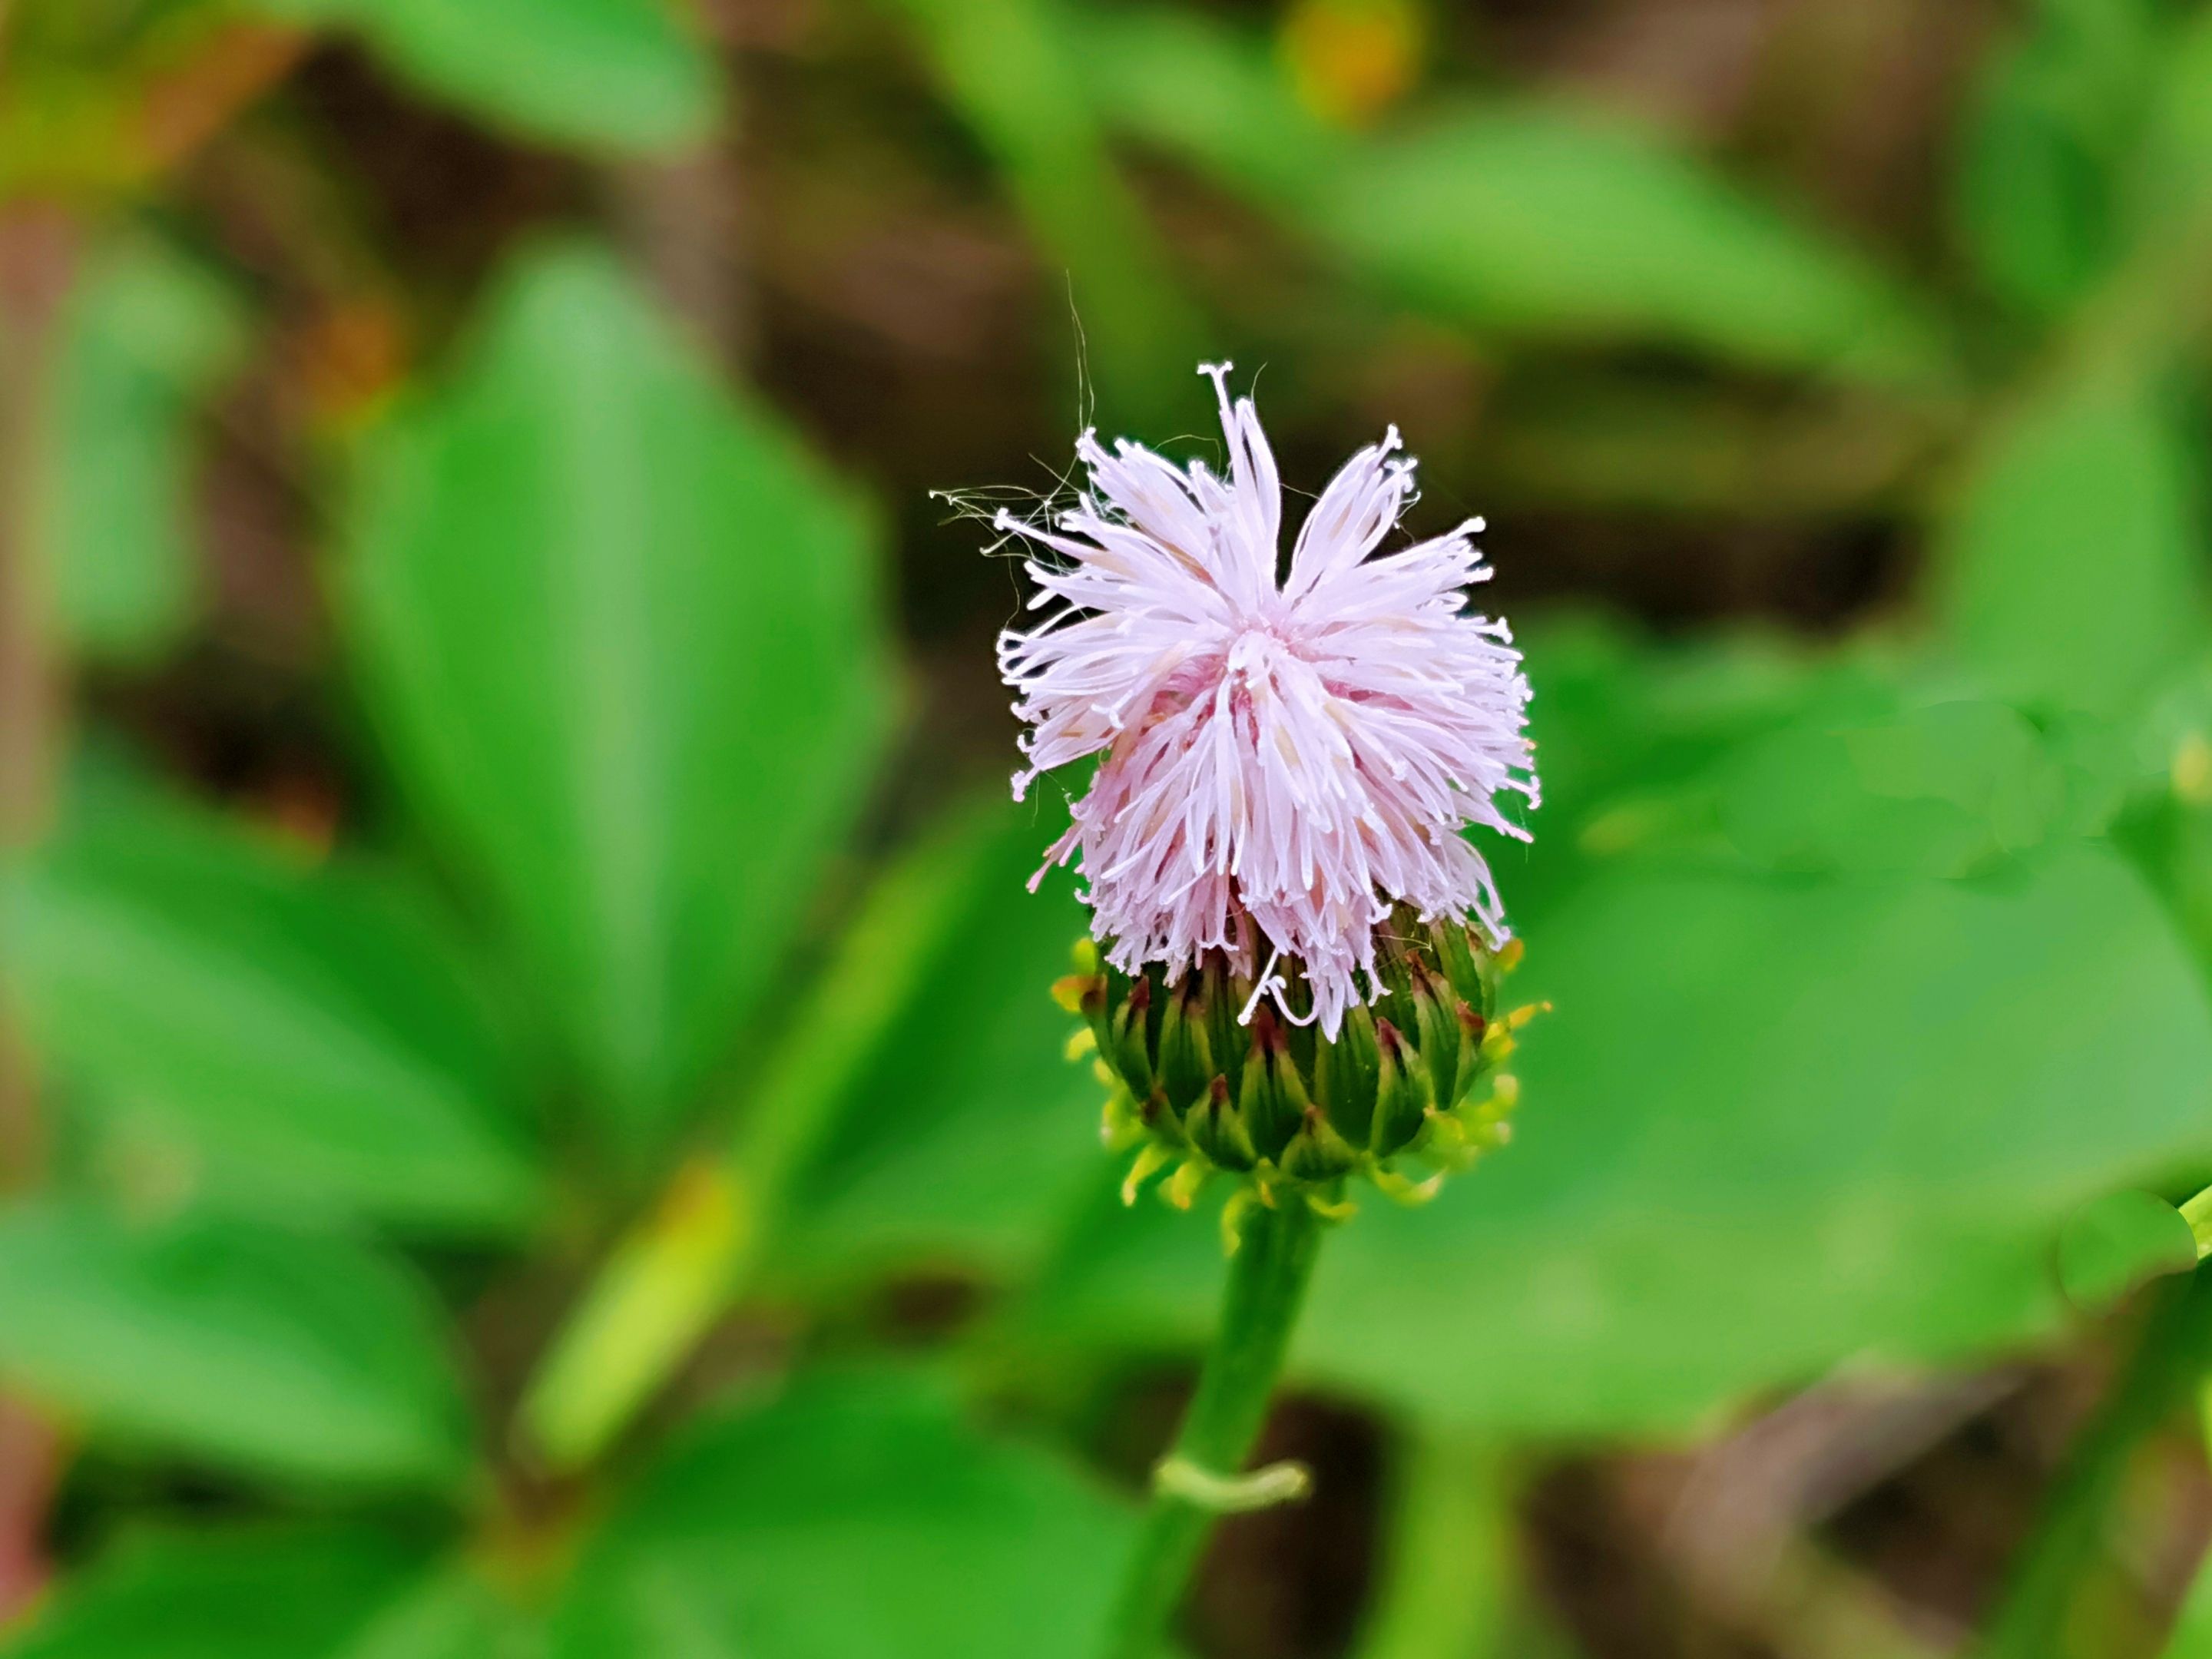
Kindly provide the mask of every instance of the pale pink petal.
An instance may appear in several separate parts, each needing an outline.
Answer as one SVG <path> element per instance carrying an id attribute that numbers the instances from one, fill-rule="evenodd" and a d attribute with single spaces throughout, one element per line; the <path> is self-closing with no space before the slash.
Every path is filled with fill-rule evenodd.
<path id="1" fill-rule="evenodd" d="M 1490 575 L 1471 539 L 1480 520 L 1387 554 L 1377 551 L 1413 495 L 1412 459 L 1401 456 L 1396 430 L 1353 457 L 1324 490 L 1299 532 L 1285 579 L 1277 582 L 1282 495 L 1274 461 L 1250 398 L 1231 399 L 1224 364 L 1202 369 L 1216 385 L 1230 464 L 1224 477 L 1195 462 L 1182 469 L 1127 441 L 1107 452 L 1086 432 L 1077 445 L 1090 484 L 1076 507 L 1044 524 L 999 520 L 1041 550 L 1027 565 L 1044 619 L 1000 636 L 1000 665 L 1026 728 L 1017 795 L 1041 774 L 1095 754 L 1103 757 L 1048 864 L 1078 859 L 1097 935 L 1115 964 L 1133 975 L 1156 963 L 1176 976 L 1218 949 L 1289 1018 L 1316 1020 L 1333 1036 L 1351 1004 L 1374 992 L 1376 929 L 1400 902 L 1429 917 L 1469 916 L 1502 941 L 1504 910 L 1486 861 L 1462 833 L 1471 823 L 1526 839 L 1520 815 L 1540 798 L 1524 729 L 1528 689 L 1505 625 L 1465 611 L 1467 588 Z M 1300 979 L 1311 996 L 1302 1013 L 1289 1005 Z"/>

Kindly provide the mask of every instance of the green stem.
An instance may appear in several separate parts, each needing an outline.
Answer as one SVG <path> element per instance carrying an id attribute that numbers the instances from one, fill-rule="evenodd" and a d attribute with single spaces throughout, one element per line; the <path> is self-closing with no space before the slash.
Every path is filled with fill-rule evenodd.
<path id="1" fill-rule="evenodd" d="M 2077 1441 L 2014 1568 L 1997 1611 L 1978 1650 L 1978 1659 L 2082 1659 L 2101 1651 L 2089 1601 L 2108 1553 L 2112 1515 L 2135 1456 L 2144 1443 L 2187 1404 L 2212 1364 L 2212 1268 L 2201 1268 L 2194 1274 L 2159 1285 L 2151 1293 L 2156 1300 L 2131 1355 L 2101 1407 Z"/>
<path id="2" fill-rule="evenodd" d="M 1417 1420 L 1407 1425 L 1395 1455 L 1389 1512 L 1393 1517 L 1372 1603 L 1355 1650 L 1359 1659 L 1430 1659 L 1437 1655 L 1487 1655 L 1516 1650 L 1508 1637 L 1513 1613 L 1513 1482 L 1494 1443 L 1468 1437 Z"/>
<path id="3" fill-rule="evenodd" d="M 1245 1222 L 1240 1246 L 1232 1259 L 1220 1324 L 1170 1457 L 1218 1475 L 1239 1472 L 1262 1425 L 1314 1264 L 1323 1224 L 1303 1200 L 1286 1194 L 1278 1208 L 1255 1207 Z M 1218 1511 L 1157 1488 L 1127 1572 L 1105 1650 L 1109 1659 L 1158 1659 L 1198 1557 Z"/>
<path id="4" fill-rule="evenodd" d="M 725 1152 L 696 1158 L 678 1170 L 657 1204 L 616 1243 L 556 1334 L 520 1402 L 516 1429 L 522 1445 L 554 1471 L 574 1471 L 599 1455 L 678 1370 L 724 1310 L 746 1291 L 783 1221 L 795 1188 L 839 1127 L 855 1079 L 915 996 L 981 874 L 989 843 L 977 830 L 980 817 L 957 815 L 880 876 L 818 981 L 787 1024 L 782 1042 L 763 1065 L 757 1093 Z"/>

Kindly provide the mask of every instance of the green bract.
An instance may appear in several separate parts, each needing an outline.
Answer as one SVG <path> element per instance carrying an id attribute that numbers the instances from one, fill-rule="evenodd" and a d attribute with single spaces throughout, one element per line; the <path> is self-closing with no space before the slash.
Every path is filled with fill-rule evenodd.
<path id="1" fill-rule="evenodd" d="M 1153 1176 L 1174 1168 L 1162 1191 L 1170 1203 L 1188 1208 L 1212 1175 L 1224 1171 L 1241 1183 L 1224 1222 L 1231 1231 L 1246 1202 L 1271 1203 L 1289 1190 L 1326 1212 L 1346 1213 L 1345 1183 L 1362 1175 L 1390 1197 L 1415 1203 L 1431 1196 L 1447 1171 L 1464 1168 L 1508 1138 L 1518 1080 L 1501 1068 L 1534 1006 L 1498 1013 L 1499 986 L 1522 954 L 1516 940 L 1495 951 L 1479 932 L 1456 921 L 1426 922 L 1402 906 L 1378 939 L 1379 996 L 1370 1006 L 1354 1004 L 1335 1038 L 1287 1019 L 1217 951 L 1171 984 L 1157 965 L 1135 980 L 1102 961 L 1088 939 L 1076 947 L 1079 970 L 1054 985 L 1055 998 L 1087 1023 L 1071 1044 L 1072 1057 L 1095 1051 L 1097 1075 L 1110 1086 L 1103 1132 L 1110 1147 L 1140 1147 L 1123 1189 L 1129 1202 Z M 1416 1162 L 1419 1177 L 1399 1168 L 1401 1158 Z"/>

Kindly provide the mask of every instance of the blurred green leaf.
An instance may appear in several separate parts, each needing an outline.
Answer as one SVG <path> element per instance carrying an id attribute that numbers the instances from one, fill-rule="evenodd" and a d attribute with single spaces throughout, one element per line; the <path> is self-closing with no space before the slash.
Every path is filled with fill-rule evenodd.
<path id="1" fill-rule="evenodd" d="M 911 19 L 957 107 L 1006 174 L 1009 189 L 1054 262 L 1063 264 L 1082 357 L 1107 398 L 1106 419 L 1126 430 L 1165 430 L 1189 409 L 1190 376 L 1205 353 L 1199 321 L 1181 294 L 1160 243 L 1110 159 L 1083 84 L 1079 48 L 1059 0 L 894 0 Z"/>
<path id="2" fill-rule="evenodd" d="M 49 1064 L 82 1091 L 125 1147 L 139 1143 L 141 1161 L 179 1166 L 137 1171 L 157 1184 L 210 1187 L 227 1202 L 304 1219 L 362 1218 L 453 1232 L 514 1230 L 536 1215 L 542 1193 L 514 1116 L 517 1084 L 463 969 L 409 894 L 361 872 L 300 867 L 245 836 L 128 796 L 63 834 L 0 887 L 9 980 Z"/>
<path id="3" fill-rule="evenodd" d="M 696 1425 L 644 1479 L 583 1559 L 554 1630 L 557 1659 L 1052 1659 L 1090 1655 L 1132 1530 L 1128 1516 L 1069 1468 L 1036 1449 L 980 1434 L 935 1384 L 875 1376 L 803 1382 L 778 1404 Z"/>
<path id="4" fill-rule="evenodd" d="M 429 1575 L 386 1607 L 335 1659 L 543 1659 L 546 1646 L 539 1617 L 518 1611 L 466 1568 L 450 1567 Z"/>
<path id="5" fill-rule="evenodd" d="M 2209 968 L 2212 966 L 2212 659 L 2200 658 L 2187 664 L 2153 702 L 2124 744 L 2114 744 L 2111 761 L 2127 807 L 2114 830 L 2115 839 L 2126 848 Z"/>
<path id="6" fill-rule="evenodd" d="M 1190 9 L 1152 6 L 1092 6 L 1076 13 L 1082 64 L 1094 97 L 1110 122 L 1187 159 L 1265 203 L 1292 208 L 1317 179 L 1340 173 L 1355 162 L 1358 141 L 1313 116 L 1300 101 L 1278 55 L 1260 40 Z"/>
<path id="7" fill-rule="evenodd" d="M 1305 196 L 1304 220 L 1362 268 L 1448 319 L 1536 336 L 1650 337 L 1753 364 L 1877 381 L 1922 380 L 1942 370 L 1941 336 L 1909 300 L 1843 244 L 1792 222 L 1650 135 L 1597 113 L 1530 105 L 1460 112 L 1377 143 L 1354 168 L 1318 180 Z"/>
<path id="8" fill-rule="evenodd" d="M 526 1622 L 464 1571 L 429 1569 L 428 1548 L 365 1523 L 324 1523 L 150 1530 L 131 1535 L 70 1578 L 28 1625 L 0 1639 L 0 1659 L 531 1659 L 541 1651 Z"/>
<path id="9" fill-rule="evenodd" d="M 1734 848 L 1762 868 L 1801 873 L 1850 870 L 1953 875 L 1970 873 L 1984 854 L 1995 850 L 1981 818 L 1952 802 L 1924 794 L 1897 800 L 1870 794 L 1845 734 L 1820 728 L 1799 728 L 1778 734 L 1738 757 L 1719 781 L 1717 808 L 1722 830 Z"/>
<path id="10" fill-rule="evenodd" d="M 19 1633 L 0 1638 L 3 1659 L 354 1659 L 355 1643 L 422 1568 L 426 1551 L 361 1523 L 148 1532 L 114 1547 L 75 1578 Z M 428 1651 L 417 1651 L 409 1659 L 434 1659 Z"/>
<path id="11" fill-rule="evenodd" d="M 2008 705 L 1955 699 L 1883 711 L 1878 719 L 1806 720 L 1745 745 L 1717 769 L 1717 817 L 1735 848 L 1762 868 L 1803 872 L 1888 872 L 1963 876 L 1986 871 L 1996 860 L 2036 847 L 2052 833 L 2080 829 L 2067 816 L 2081 793 L 2033 726 Z"/>
<path id="12" fill-rule="evenodd" d="M 422 1289 L 393 1261 L 337 1237 L 292 1232 L 202 1213 L 141 1225 L 58 1200 L 0 1210 L 0 1377 L 49 1407 L 119 1439 L 269 1474 L 362 1486 L 446 1486 L 467 1466 L 466 1416 L 438 1321 Z"/>
<path id="13" fill-rule="evenodd" d="M 1354 1654 L 1359 1659 L 1500 1659 L 1528 1655 L 1525 1633 L 1513 1630 L 1516 1602 L 1514 1527 L 1517 1486 L 1498 1448 L 1413 1425 L 1401 1430 L 1392 1462 L 1390 1519 L 1384 1559 Z"/>
<path id="14" fill-rule="evenodd" d="M 2162 1650 L 2162 1659 L 2212 1659 L 2212 1558 L 2201 1562 L 2179 1613 L 2166 1646 Z"/>
<path id="15" fill-rule="evenodd" d="M 2204 640 L 2206 532 L 2200 422 L 2189 401 L 2155 374 L 2088 373 L 2058 380 L 1992 430 L 1941 536 L 1934 575 L 1937 617 L 1954 650 L 2002 696 L 2114 714 L 2145 694 Z"/>
<path id="16" fill-rule="evenodd" d="M 188 488 L 195 419 L 202 404 L 238 364 L 244 342 L 240 306 L 228 289 L 208 270 L 162 243 L 143 239 L 114 244 L 94 257 L 65 309 L 44 475 L 46 546 L 55 619 L 67 644 L 84 656 L 141 664 L 172 643 L 191 620 L 198 574 L 191 536 L 196 516 Z"/>
<path id="17" fill-rule="evenodd" d="M 1745 1392 L 1801 1381 L 1852 1355 L 1908 1364 L 1953 1358 L 2049 1330 L 2063 1314 L 2052 1258 L 2061 1227 L 2083 1202 L 2203 1158 L 2212 1028 L 2199 978 L 2157 906 L 2113 856 L 2094 844 L 2060 841 L 1991 886 L 1859 874 L 1819 882 L 1627 858 L 1523 927 L 1529 965 L 1512 990 L 1557 1006 L 1526 1032 L 1518 1064 L 1526 1081 L 1516 1142 L 1419 1212 L 1372 1204 L 1325 1251 L 1301 1354 L 1307 1374 L 1453 1420 L 1539 1433 L 1678 1427 Z M 1124 1212 L 1102 1191 L 1028 1315 L 1040 1332 L 1144 1344 L 1198 1340 L 1219 1269 L 1209 1226 L 1146 1206 Z"/>
<path id="18" fill-rule="evenodd" d="M 1528 506 L 1552 512 L 1656 515 L 1704 533 L 1717 521 L 1792 523 L 1800 537 L 1846 519 L 1869 520 L 1918 510 L 1927 464 L 1949 441 L 1952 417 L 1942 406 L 1859 393 L 1777 399 L 1769 387 L 1735 380 L 1656 376 L 1635 362 L 1577 368 L 1553 356 L 1505 380 L 1486 400 L 1483 436 L 1483 492 L 1510 523 Z"/>
<path id="19" fill-rule="evenodd" d="M 1770 207 L 1660 137 L 1598 111 L 1526 102 L 1440 109 L 1419 124 L 1364 139 L 1327 137 L 1297 102 L 1285 76 L 1266 66 L 1263 45 L 1185 19 L 1141 11 L 1097 16 L 1088 36 L 1096 94 L 1111 118 L 1248 192 L 1407 302 L 1458 325 L 1541 337 L 1653 339 L 1752 364 L 1877 382 L 1926 381 L 1946 374 L 1948 346 L 1925 307 L 1845 244 Z"/>
<path id="20" fill-rule="evenodd" d="M 1100 1164 L 1097 1115 L 1104 1095 L 1086 1062 L 1070 1062 L 1063 1050 L 1077 1024 L 1051 1000 L 1052 982 L 1070 970 L 1073 944 L 1087 933 L 1087 920 L 1062 872 L 1033 896 L 1025 886 L 1054 833 L 1036 808 L 1000 801 L 976 815 L 959 854 L 961 890 L 915 978 L 917 994 L 862 1052 L 845 1057 L 839 1127 L 815 1163 L 777 1255 L 785 1270 L 805 1278 L 927 1261 L 995 1275 L 1033 1267 L 1057 1218 Z"/>
<path id="21" fill-rule="evenodd" d="M 2201 267 L 2205 211 L 2212 204 L 2212 15 L 2193 9 L 2182 13 L 2160 37 L 2154 76 L 2145 100 L 2146 117 L 2124 203 L 2130 216 L 2129 228 L 2139 241 L 2179 250 L 2192 266 Z M 2122 9 L 2135 9 L 2143 0 L 2127 0 Z M 2079 7 L 2093 9 L 2096 0 L 2075 0 Z M 2193 302 L 2194 291 L 2172 298 Z"/>
<path id="22" fill-rule="evenodd" d="M 512 270 L 489 304 L 489 324 L 453 384 L 376 434 L 366 459 L 345 592 L 392 758 L 435 825 L 483 872 L 604 1096 L 635 1130 L 662 1124 L 756 1003 L 862 797 L 890 713 L 890 662 L 865 525 L 846 495 L 765 410 L 721 388 L 605 257 L 574 248 L 537 253 Z"/>
<path id="23" fill-rule="evenodd" d="M 1493 846 L 1489 852 L 1517 927 L 1540 926 L 1545 915 L 1624 854 L 1653 845 L 1674 847 L 1702 836 L 1731 856 L 1716 814 L 1715 787 L 1732 763 L 1788 735 L 1877 720 L 1897 705 L 1896 670 L 1875 647 L 1824 652 L 1776 633 L 1747 631 L 1658 644 L 1618 621 L 1586 615 L 1536 616 L 1517 627 L 1535 695 L 1530 709 L 1546 796 L 1532 845 Z"/>
<path id="24" fill-rule="evenodd" d="M 941 946 L 972 899 L 979 859 L 994 848 L 1000 817 L 967 805 L 952 808 L 876 874 L 833 951 L 777 1030 L 747 1082 L 729 1144 L 718 1158 L 696 1158 L 678 1170 L 657 1202 L 612 1248 L 547 1348 L 518 1408 L 518 1429 L 552 1468 L 579 1468 L 602 1452 L 652 1395 L 667 1384 L 730 1304 L 752 1293 L 764 1249 L 775 1248 L 805 1207 L 799 1189 L 850 1101 L 851 1088 L 904 1013 L 939 991 L 924 972 L 943 968 Z M 836 1231 L 794 1253 L 809 1272 L 849 1257 Z M 873 1130 L 902 1150 L 908 1138 L 878 1097 L 859 1104 Z"/>
<path id="25" fill-rule="evenodd" d="M 1833 654 L 1818 653 L 1801 641 L 1772 631 L 1707 634 L 1690 641 L 1660 643 L 1620 619 L 1592 613 L 1539 614 L 1519 623 L 1516 632 L 1536 691 L 1531 712 L 1544 776 L 1544 847 L 1554 846 L 1565 827 L 1584 827 L 1615 798 L 1697 775 L 1752 736 L 1786 723 L 1815 702 L 1870 708 L 1887 695 L 1887 680 Z"/>
<path id="26" fill-rule="evenodd" d="M 2158 34 L 2154 78 L 2142 97 L 2143 110 L 2118 197 L 2124 255 L 2072 315 L 2057 356 L 2060 371 L 2079 384 L 2072 395 L 2061 382 L 2045 389 L 2046 400 L 2081 394 L 2101 382 L 2106 392 L 2121 388 L 2131 375 L 2148 387 L 2194 356 L 2204 331 L 2206 285 L 2212 277 L 2212 14 L 2195 9 L 2173 15 Z"/>
<path id="27" fill-rule="evenodd" d="M 2126 172 L 2149 100 L 2164 31 L 2157 7 L 2147 0 L 2041 0 L 2023 33 L 1985 58 L 1967 115 L 1956 186 L 1956 209 L 1966 248 L 1983 283 L 1996 297 L 2024 316 L 2045 321 L 2058 317 L 2087 291 L 2119 252 Z"/>
<path id="28" fill-rule="evenodd" d="M 2123 1188 L 2092 1200 L 2066 1219 L 2057 1240 L 2057 1267 L 2063 1291 L 2078 1310 L 2093 1314 L 2103 1313 L 2154 1277 L 2192 1272 L 2197 1264 L 2197 1244 L 2188 1221 L 2173 1205 L 2149 1193 Z"/>
<path id="29" fill-rule="evenodd" d="M 1985 699 L 1953 669 L 1903 658 L 1877 641 L 1830 653 L 1755 633 L 1655 646 L 1607 623 L 1538 620 L 1524 632 L 1536 695 L 1534 726 L 1545 764 L 1546 802 L 1534 848 L 1504 849 L 1515 915 L 1533 925 L 1623 855 L 1656 854 L 1796 875 L 1856 873 L 1989 876 L 2048 841 L 2106 833 L 2148 777 L 2163 787 L 2164 754 L 2151 761 L 2127 726 L 2084 715 L 2032 721 L 2014 707 Z"/>
<path id="30" fill-rule="evenodd" d="M 278 19 L 355 31 L 407 78 L 522 136 L 597 149 L 653 152 L 702 143 L 718 118 L 721 95 L 718 70 L 706 43 L 674 0 L 249 0 L 255 8 Z"/>

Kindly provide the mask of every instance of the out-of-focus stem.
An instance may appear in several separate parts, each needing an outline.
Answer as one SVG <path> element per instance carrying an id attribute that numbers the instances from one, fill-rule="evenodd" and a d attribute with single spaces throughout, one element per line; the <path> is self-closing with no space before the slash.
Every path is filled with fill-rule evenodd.
<path id="1" fill-rule="evenodd" d="M 44 1591 L 50 1568 L 41 1545 L 46 1515 L 64 1467 L 62 1442 L 52 1425 L 18 1402 L 0 1397 L 0 1629 Z"/>
<path id="2" fill-rule="evenodd" d="M 1511 1589 L 1511 1482 L 1494 1444 L 1466 1441 L 1444 1431 L 1418 1426 L 1407 1433 L 1395 1457 L 1391 1530 L 1375 1603 L 1356 1650 L 1359 1659 L 1428 1659 L 1436 1655 L 1474 1656 L 1501 1652 Z"/>
<path id="3" fill-rule="evenodd" d="M 2106 1553 L 2113 1509 L 2133 1459 L 2148 1438 L 2191 1402 L 2212 1362 L 2212 1269 L 2203 1269 L 2154 1287 L 2155 1302 L 2131 1354 L 2106 1401 L 2078 1439 L 2016 1562 L 1999 1605 L 1978 1650 L 1978 1659 L 2094 1659 L 2106 1633 L 2081 1616 L 2085 1593 Z"/>
<path id="4" fill-rule="evenodd" d="M 43 408 L 59 311 L 73 265 L 74 230 L 60 211 L 25 206 L 0 213 L 0 838 L 16 846 L 36 835 L 46 812 L 59 698 L 56 665 L 47 637 L 47 607 L 39 554 L 40 468 Z"/>
<path id="5" fill-rule="evenodd" d="M 203 46 L 179 65 L 149 80 L 143 88 L 137 119 L 127 137 L 130 161 L 148 175 L 165 172 L 187 159 L 265 93 L 285 79 L 306 56 L 313 39 L 306 30 L 249 22 L 234 22 L 222 25 Z"/>
<path id="6" fill-rule="evenodd" d="M 2212 1557 L 2207 1557 L 2198 1566 L 2196 1577 L 2179 1610 L 2165 1652 L 2165 1659 L 2201 1659 L 2212 1653 Z M 2212 1255 L 2212 1188 L 2206 1188 L 2184 1202 L 2179 1208 L 2196 1240 L 2200 1264 Z M 2212 1436 L 2212 1395 L 2204 1400 L 2208 1437 Z M 2197 933 L 2200 951 L 2203 950 L 2204 936 L 2201 928 Z"/>
<path id="7" fill-rule="evenodd" d="M 835 1128 L 854 1073 L 910 998 L 974 877 L 975 837 L 958 825 L 914 848 L 880 878 L 807 1000 L 789 1023 L 726 1152 L 697 1159 L 680 1170 L 653 1210 L 617 1243 L 556 1338 L 522 1401 L 516 1427 L 526 1453 L 555 1470 L 574 1470 L 598 1455 L 674 1375 L 726 1307 L 744 1292 L 782 1218 L 787 1198 Z"/>
<path id="8" fill-rule="evenodd" d="M 60 312 L 75 265 L 76 230 L 58 210 L 19 208 L 0 211 L 0 860 L 27 844 L 42 830 L 51 809 L 63 702 L 59 664 L 51 645 L 39 520 L 46 409 Z M 15 1401 L 0 1397 L 0 1626 L 40 1591 L 46 1572 L 39 1540 L 61 1460 L 59 1441 L 51 1425 Z M 35 1068 L 9 1018 L 4 985 L 0 985 L 0 1194 L 29 1186 L 39 1177 L 44 1151 Z"/>
<path id="9" fill-rule="evenodd" d="M 1069 299 L 1117 429 L 1168 429 L 1188 413 L 1187 390 L 1191 367 L 1204 356 L 1205 328 L 1182 290 L 1144 210 L 1115 165 L 1084 82 L 1080 51 L 1062 7 L 1029 0 L 895 0 L 892 9 L 906 15 L 962 116 L 994 156 L 1051 266 L 1066 269 Z"/>
<path id="10" fill-rule="evenodd" d="M 2212 1559 L 2200 1564 L 2197 1576 L 2177 1614 L 2163 1653 L 2163 1659 L 2203 1659 L 2212 1651 Z"/>
<path id="11" fill-rule="evenodd" d="M 1219 1327 L 1177 1438 L 1161 1468 L 1177 1467 L 1231 1478 L 1242 1468 L 1265 1419 L 1318 1250 L 1323 1224 L 1304 1200 L 1290 1194 L 1274 1208 L 1254 1207 L 1247 1220 L 1231 1269 Z M 1168 1650 L 1167 1631 L 1220 1509 L 1196 1503 L 1167 1480 L 1160 1480 L 1129 1563 L 1104 1650 L 1108 1659 L 1156 1659 Z"/>
<path id="12" fill-rule="evenodd" d="M 43 830 L 51 808 L 63 703 L 60 666 L 52 646 L 39 522 L 45 408 L 61 307 L 74 265 L 75 232 L 70 220 L 59 210 L 21 207 L 0 212 L 0 857 L 27 844 Z M 28 1054 L 15 1036 L 0 1003 L 0 1191 L 33 1181 L 42 1159 L 35 1086 Z"/>
<path id="13" fill-rule="evenodd" d="M 2189 1225 L 2197 1245 L 2197 1258 L 2201 1261 L 2212 1254 L 2212 1188 L 2207 1188 L 2185 1201 L 2179 1207 L 2179 1212 Z"/>
<path id="14" fill-rule="evenodd" d="M 727 137 L 720 136 L 708 146 L 678 158 L 630 163 L 612 174 L 611 193 L 617 224 L 649 273 L 662 299 L 726 368 L 741 367 L 754 344 L 754 320 L 744 257 L 744 182 Z"/>

